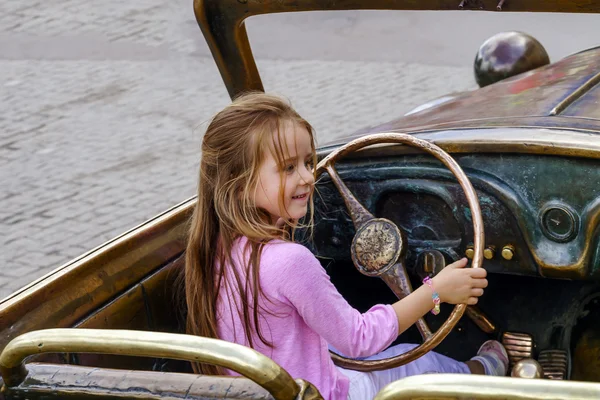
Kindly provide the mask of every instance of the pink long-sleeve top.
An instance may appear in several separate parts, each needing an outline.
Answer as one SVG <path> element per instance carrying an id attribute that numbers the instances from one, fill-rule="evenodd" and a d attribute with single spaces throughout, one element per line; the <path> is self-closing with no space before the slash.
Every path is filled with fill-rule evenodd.
<path id="1" fill-rule="evenodd" d="M 391 305 L 376 305 L 363 314 L 351 307 L 332 284 L 329 277 L 314 255 L 302 245 L 276 240 L 264 246 L 260 261 L 259 280 L 264 296 L 259 299 L 259 321 L 262 334 L 274 347 L 269 347 L 260 340 L 256 331 L 252 334 L 254 349 L 269 357 L 288 371 L 293 378 L 302 378 L 314 384 L 325 399 L 336 400 L 347 399 L 349 380 L 334 365 L 328 351 L 328 344 L 349 357 L 366 357 L 376 354 L 389 346 L 398 334 L 398 323 L 396 314 Z M 244 331 L 244 324 L 238 312 L 239 296 L 236 286 L 227 279 L 220 292 L 217 308 L 217 324 L 219 337 L 224 340 L 248 346 Z M 232 254 L 233 266 L 245 277 L 245 266 L 248 261 L 248 254 L 243 254 L 247 239 L 241 238 L 235 242 Z"/>

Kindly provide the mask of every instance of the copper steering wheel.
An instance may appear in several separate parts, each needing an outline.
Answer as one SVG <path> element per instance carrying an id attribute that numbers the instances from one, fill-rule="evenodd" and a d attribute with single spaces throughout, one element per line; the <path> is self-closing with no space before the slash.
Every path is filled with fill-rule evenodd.
<path id="1" fill-rule="evenodd" d="M 447 153 L 437 146 L 429 142 L 406 134 L 394 133 L 381 133 L 370 135 L 354 140 L 332 152 L 317 165 L 316 177 L 326 171 L 342 196 L 352 218 L 356 231 L 351 248 L 352 260 L 358 270 L 367 276 L 377 276 L 383 279 L 400 299 L 413 291 L 405 268 L 406 240 L 404 233 L 390 220 L 375 217 L 352 195 L 335 170 L 334 163 L 344 157 L 365 147 L 377 144 L 403 144 L 421 149 L 437 158 L 454 174 L 465 193 L 472 217 L 474 234 L 474 254 L 471 268 L 480 268 L 483 260 L 484 235 L 482 215 L 476 193 L 471 183 L 456 161 Z M 406 364 L 417 359 L 433 349 L 443 341 L 465 312 L 466 304 L 456 305 L 450 316 L 436 332 L 432 333 L 424 320 L 420 319 L 416 324 L 423 338 L 423 343 L 401 355 L 381 360 L 355 360 L 331 353 L 334 363 L 340 367 L 362 371 L 371 371 L 387 369 Z"/>

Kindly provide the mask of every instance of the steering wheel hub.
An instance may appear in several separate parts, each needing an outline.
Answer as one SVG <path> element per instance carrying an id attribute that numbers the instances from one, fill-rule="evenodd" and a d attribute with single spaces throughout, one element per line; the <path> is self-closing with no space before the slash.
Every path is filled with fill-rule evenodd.
<path id="1" fill-rule="evenodd" d="M 352 259 L 355 265 L 360 272 L 368 276 L 379 276 L 383 274 L 396 263 L 399 258 L 404 255 L 406 247 L 405 244 L 405 237 L 399 228 L 392 222 L 383 218 L 375 218 L 366 223 L 358 229 L 353 239 L 351 250 Z"/>

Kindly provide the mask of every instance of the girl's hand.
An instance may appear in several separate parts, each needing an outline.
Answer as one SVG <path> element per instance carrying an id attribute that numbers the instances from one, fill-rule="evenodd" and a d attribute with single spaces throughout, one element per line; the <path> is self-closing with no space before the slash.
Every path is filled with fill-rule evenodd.
<path id="1" fill-rule="evenodd" d="M 465 268 L 468 259 L 464 258 L 447 266 L 432 279 L 434 289 L 437 291 L 441 301 L 451 304 L 462 304 L 475 305 L 478 301 L 478 297 L 483 294 L 483 289 L 488 286 L 487 275 L 487 271 L 482 268 Z"/>

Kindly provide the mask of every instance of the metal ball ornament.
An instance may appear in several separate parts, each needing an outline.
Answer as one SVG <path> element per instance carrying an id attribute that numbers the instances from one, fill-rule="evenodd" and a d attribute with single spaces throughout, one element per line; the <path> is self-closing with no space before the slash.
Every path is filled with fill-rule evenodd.
<path id="1" fill-rule="evenodd" d="M 494 35 L 483 43 L 477 52 L 474 63 L 474 67 L 475 79 L 480 87 L 484 87 L 502 80 L 534 69 L 549 64 L 550 60 L 548 55 L 541 43 L 531 36 L 524 33 L 511 31 L 512 32 L 504 32 Z"/>

